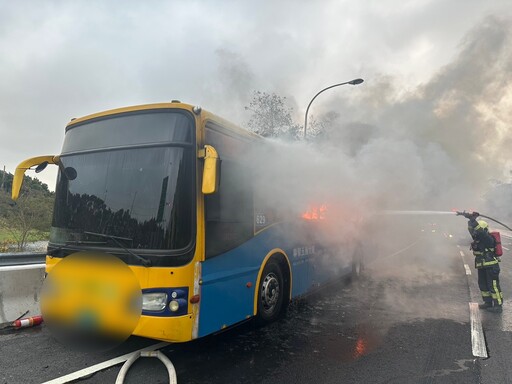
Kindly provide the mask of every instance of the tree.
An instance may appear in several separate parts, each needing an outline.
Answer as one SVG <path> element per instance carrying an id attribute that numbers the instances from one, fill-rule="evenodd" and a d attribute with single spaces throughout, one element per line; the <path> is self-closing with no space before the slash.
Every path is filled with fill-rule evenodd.
<path id="1" fill-rule="evenodd" d="M 299 138 L 303 127 L 294 123 L 291 116 L 294 110 L 286 105 L 286 98 L 279 96 L 274 93 L 269 94 L 265 92 L 255 91 L 252 99 L 249 105 L 244 108 L 252 112 L 251 117 L 247 125 L 250 130 L 264 137 L 287 137 L 295 139 Z"/>
<path id="2" fill-rule="evenodd" d="M 0 229 L 16 242 L 17 250 L 20 251 L 24 249 L 31 234 L 39 234 L 43 232 L 48 232 L 51 226 L 51 217 L 53 205 L 54 194 L 48 190 L 48 186 L 38 180 L 25 175 L 20 198 L 15 202 L 10 199 L 10 191 L 12 184 L 12 174 L 0 171 L 2 174 L 0 178 L 4 180 L 3 190 L 0 190 Z"/>
<path id="3" fill-rule="evenodd" d="M 52 199 L 44 196 L 40 194 L 35 195 L 25 195 L 19 198 L 17 202 L 10 207 L 0 218 L 0 228 L 4 229 L 16 241 L 17 251 L 22 251 L 26 245 L 30 235 L 42 232 L 47 232 L 51 225 Z"/>

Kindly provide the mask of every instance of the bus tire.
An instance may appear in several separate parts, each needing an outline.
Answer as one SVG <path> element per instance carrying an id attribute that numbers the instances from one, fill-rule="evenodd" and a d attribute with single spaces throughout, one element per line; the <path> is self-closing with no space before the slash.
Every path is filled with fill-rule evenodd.
<path id="1" fill-rule="evenodd" d="M 284 296 L 286 291 L 285 286 L 285 282 L 282 270 L 279 264 L 275 260 L 270 260 L 264 267 L 257 293 L 258 297 L 257 304 L 257 320 L 259 324 L 266 324 L 274 321 L 279 318 L 283 311 Z"/>

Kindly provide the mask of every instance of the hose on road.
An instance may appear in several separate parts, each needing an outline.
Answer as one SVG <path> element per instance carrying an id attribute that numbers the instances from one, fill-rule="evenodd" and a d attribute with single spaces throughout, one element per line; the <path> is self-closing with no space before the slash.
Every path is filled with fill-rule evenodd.
<path id="1" fill-rule="evenodd" d="M 123 384 L 127 373 L 129 369 L 136 360 L 140 357 L 155 357 L 159 359 L 166 367 L 169 375 L 169 384 L 177 384 L 177 378 L 175 369 L 172 363 L 166 355 L 159 351 L 138 351 L 125 362 L 120 371 L 117 377 L 115 384 Z"/>

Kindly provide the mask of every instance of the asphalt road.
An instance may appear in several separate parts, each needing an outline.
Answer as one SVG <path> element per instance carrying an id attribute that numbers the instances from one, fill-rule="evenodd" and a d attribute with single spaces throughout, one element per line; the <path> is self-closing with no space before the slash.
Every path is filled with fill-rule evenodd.
<path id="1" fill-rule="evenodd" d="M 480 311 L 489 358 L 484 359 L 473 356 L 469 303 L 479 298 L 472 256 L 468 250 L 469 240 L 463 219 L 438 217 L 418 220 L 407 218 L 394 219 L 392 223 L 376 223 L 377 230 L 365 245 L 365 271 L 361 278 L 351 283 L 342 281 L 292 305 L 283 319 L 263 328 L 257 328 L 250 322 L 223 333 L 189 343 L 170 345 L 161 350 L 172 360 L 180 383 L 465 383 L 512 383 L 512 356 L 511 352 L 512 310 L 506 301 L 512 294 L 512 251 L 504 250 L 501 278 L 505 299 L 504 311 L 501 315 Z M 41 383 L 155 343 L 151 340 L 132 338 L 116 350 L 105 354 L 85 355 L 66 350 L 54 341 L 44 327 L 0 333 L 0 383 Z M 125 383 L 167 383 L 165 368 L 155 359 L 141 359 L 131 368 Z M 114 383 L 120 364 L 83 379 L 84 383 Z M 503 245 L 512 250 L 512 239 L 504 237 Z M 468 264 L 471 275 L 467 275 L 464 264 Z"/>

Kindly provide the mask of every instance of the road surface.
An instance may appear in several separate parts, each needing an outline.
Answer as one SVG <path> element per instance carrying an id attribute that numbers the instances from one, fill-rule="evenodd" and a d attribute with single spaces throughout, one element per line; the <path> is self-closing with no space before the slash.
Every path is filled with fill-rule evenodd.
<path id="1" fill-rule="evenodd" d="M 415 220 L 404 218 L 378 224 L 365 245 L 365 269 L 362 277 L 354 282 L 341 281 L 290 306 L 286 318 L 260 329 L 249 322 L 222 333 L 189 343 L 169 345 L 161 349 L 171 360 L 176 368 L 178 383 L 382 383 L 512 383 L 512 354 L 510 350 L 512 332 L 512 310 L 509 299 L 512 295 L 512 236 L 503 238 L 504 251 L 501 278 L 505 299 L 504 312 L 499 315 L 480 310 L 470 310 L 470 303 L 480 300 L 472 256 L 468 249 L 469 240 L 464 219 L 450 217 Z M 87 355 L 67 350 L 53 340 L 45 326 L 13 332 L 0 331 L 0 383 L 42 383 L 157 343 L 156 341 L 133 337 L 116 350 L 101 354 Z M 167 383 L 166 369 L 155 359 L 141 359 L 131 368 L 125 383 Z M 114 383 L 120 368 L 119 364 L 83 377 L 82 383 Z M 482 344 L 474 346 L 480 336 Z"/>

